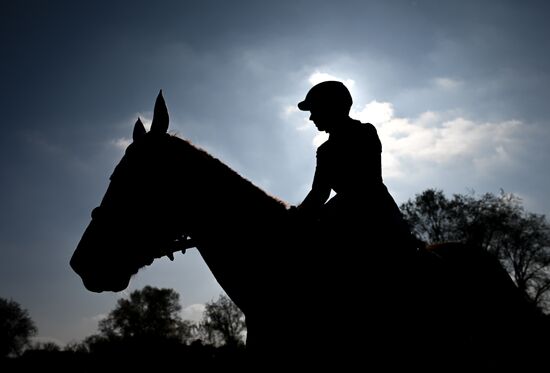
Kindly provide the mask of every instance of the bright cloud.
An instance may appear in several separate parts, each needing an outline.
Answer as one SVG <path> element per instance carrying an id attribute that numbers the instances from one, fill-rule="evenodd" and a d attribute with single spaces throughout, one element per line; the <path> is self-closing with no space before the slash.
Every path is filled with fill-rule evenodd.
<path id="1" fill-rule="evenodd" d="M 480 123 L 459 116 L 454 118 L 435 112 L 425 112 L 415 119 L 395 117 L 392 103 L 374 101 L 369 103 L 361 110 L 350 115 L 364 122 L 371 122 L 376 126 L 384 148 L 383 157 L 385 175 L 391 177 L 403 177 L 405 173 L 402 166 L 405 162 L 409 164 L 413 163 L 420 167 L 448 164 L 459 161 L 465 164 L 473 166 L 476 171 L 485 170 L 489 167 L 510 162 L 511 160 L 510 152 L 514 150 L 523 126 L 522 122 L 513 120 L 501 122 L 490 122 Z"/>
<path id="2" fill-rule="evenodd" d="M 202 319 L 205 309 L 205 305 L 203 304 L 192 304 L 182 309 L 182 318 L 186 320 L 190 320 L 196 322 L 200 322 Z"/>
<path id="3" fill-rule="evenodd" d="M 393 106 L 389 103 L 384 102 L 372 101 L 366 105 L 362 110 L 358 111 L 351 110 L 350 117 L 363 121 L 361 122 L 369 122 L 375 125 L 385 123 L 391 120 L 394 115 L 394 111 Z"/>
<path id="4" fill-rule="evenodd" d="M 316 148 L 322 144 L 328 139 L 329 135 L 325 132 L 318 132 L 313 139 L 312 143 Z"/>

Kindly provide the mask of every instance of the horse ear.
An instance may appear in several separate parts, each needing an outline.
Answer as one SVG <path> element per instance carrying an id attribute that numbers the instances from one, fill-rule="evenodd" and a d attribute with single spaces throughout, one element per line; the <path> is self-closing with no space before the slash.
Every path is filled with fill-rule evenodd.
<path id="1" fill-rule="evenodd" d="M 151 127 L 151 131 L 158 134 L 162 134 L 167 132 L 169 124 L 169 117 L 167 108 L 162 94 L 162 90 L 160 90 L 155 103 L 153 118 Z"/>
<path id="2" fill-rule="evenodd" d="M 139 117 L 138 117 L 133 130 L 133 140 L 134 142 L 138 140 L 139 138 L 143 137 L 146 133 L 145 127 L 144 126 Z"/>

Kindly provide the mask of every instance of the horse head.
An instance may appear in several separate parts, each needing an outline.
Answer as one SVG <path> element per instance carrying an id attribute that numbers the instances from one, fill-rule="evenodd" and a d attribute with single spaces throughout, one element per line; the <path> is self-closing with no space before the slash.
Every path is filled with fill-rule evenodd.
<path id="1" fill-rule="evenodd" d="M 185 214 L 181 214 L 182 206 L 173 197 L 177 189 L 181 193 L 181 178 L 175 170 L 176 146 L 175 141 L 184 141 L 167 134 L 169 116 L 161 91 L 156 100 L 153 120 L 150 131 L 146 131 L 140 119 L 134 124 L 133 141 L 127 148 L 123 157 L 112 174 L 108 188 L 99 206 L 92 210 L 92 219 L 84 233 L 70 261 L 71 268 L 81 277 L 86 288 L 93 292 L 125 290 L 131 278 L 141 268 L 152 263 L 154 259 L 167 255 L 173 259 L 172 254 L 176 247 L 180 248 L 185 235 L 181 227 L 186 227 Z"/>

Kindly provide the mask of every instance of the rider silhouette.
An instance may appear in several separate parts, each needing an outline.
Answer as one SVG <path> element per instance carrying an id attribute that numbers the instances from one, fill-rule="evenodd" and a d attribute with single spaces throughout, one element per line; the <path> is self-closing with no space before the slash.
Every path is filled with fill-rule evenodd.
<path id="1" fill-rule="evenodd" d="M 411 242 L 410 232 L 394 200 L 383 183 L 381 164 L 382 146 L 375 127 L 369 123 L 363 123 L 348 116 L 353 102 L 351 94 L 344 84 L 338 81 L 325 81 L 311 88 L 303 101 L 298 104 L 299 110 L 311 112 L 310 119 L 316 126 L 319 131 L 326 131 L 329 135 L 329 139 L 317 149 L 317 162 L 311 190 L 303 201 L 296 209 L 300 216 L 305 216 L 320 222 L 321 226 L 329 231 L 336 232 L 339 240 L 346 239 L 355 240 L 358 234 L 364 237 L 367 232 L 369 242 L 391 244 L 406 246 Z M 331 189 L 337 194 L 329 200 Z"/>
<path id="2" fill-rule="evenodd" d="M 368 351 L 369 360 L 388 362 L 395 356 L 415 356 L 414 347 L 417 343 L 418 328 L 408 320 L 416 319 L 407 308 L 410 317 L 404 317 L 402 304 L 413 304 L 416 300 L 409 284 L 414 277 L 409 270 L 415 263 L 416 244 L 398 207 L 383 182 L 381 164 L 382 146 L 374 125 L 350 118 L 349 113 L 353 101 L 350 93 L 343 83 L 336 81 L 325 81 L 312 87 L 298 107 L 301 111 L 309 111 L 311 120 L 319 130 L 329 133 L 329 139 L 317 148 L 317 161 L 311 189 L 301 204 L 290 210 L 292 226 L 302 233 L 302 239 L 290 262 L 297 263 L 295 286 L 301 286 L 308 299 L 344 299 L 352 302 L 350 306 L 329 315 L 337 320 L 347 320 L 350 311 L 360 315 L 362 322 L 354 323 L 352 328 L 341 327 L 330 331 L 313 329 L 306 331 L 315 339 L 340 340 L 346 343 L 330 344 L 329 350 L 313 356 L 336 353 L 340 361 L 355 362 Z M 320 312 L 306 316 L 318 327 L 328 316 Z M 353 302 L 359 295 L 368 307 L 354 307 Z M 364 340 L 365 335 L 377 343 L 366 348 Z M 400 296 L 397 302 L 394 292 L 387 289 L 398 291 Z M 330 200 L 331 190 L 336 193 Z"/>

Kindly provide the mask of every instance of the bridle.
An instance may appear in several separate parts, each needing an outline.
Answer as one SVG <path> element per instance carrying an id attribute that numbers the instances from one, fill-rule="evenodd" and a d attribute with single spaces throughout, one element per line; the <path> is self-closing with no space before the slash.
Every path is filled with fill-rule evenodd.
<path id="1" fill-rule="evenodd" d="M 192 239 L 188 233 L 178 233 L 175 239 L 165 240 L 161 239 L 159 243 L 150 243 L 158 247 L 151 255 L 153 259 L 157 259 L 166 256 L 172 261 L 174 260 L 174 253 L 181 251 L 185 255 L 186 250 L 192 248 L 197 247 L 196 241 Z M 97 220 L 104 218 L 108 215 L 105 210 L 106 210 L 105 206 L 98 206 L 92 210 L 92 220 L 96 219 Z"/>
<path id="2" fill-rule="evenodd" d="M 179 232 L 174 235 L 177 238 L 162 239 L 158 240 L 161 242 L 151 242 L 150 244 L 156 246 L 150 254 L 153 259 L 161 258 L 167 256 L 172 262 L 174 259 L 174 253 L 181 251 L 185 255 L 186 250 L 192 248 L 197 247 L 196 241 L 192 239 L 188 233 L 183 233 Z M 110 215 L 107 207 L 102 204 L 94 209 L 92 212 L 92 219 L 100 219 Z M 115 169 L 110 178 L 111 182 L 119 178 L 116 176 L 121 173 L 124 168 L 122 161 Z"/>

